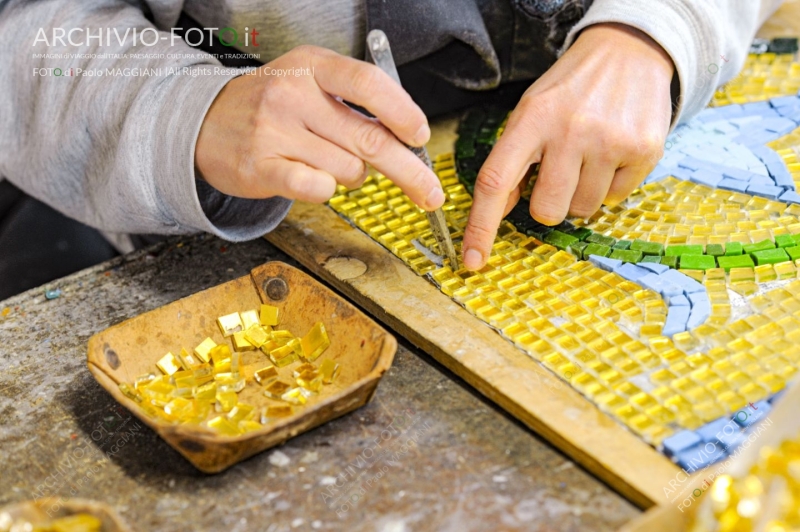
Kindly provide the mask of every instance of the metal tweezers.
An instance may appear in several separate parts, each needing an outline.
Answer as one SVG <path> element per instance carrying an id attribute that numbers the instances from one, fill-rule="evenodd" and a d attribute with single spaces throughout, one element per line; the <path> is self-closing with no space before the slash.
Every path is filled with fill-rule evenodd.
<path id="1" fill-rule="evenodd" d="M 380 30 L 376 29 L 369 32 L 367 39 L 367 49 L 374 64 L 386 73 L 400 85 L 401 84 L 386 34 Z M 458 258 L 446 221 L 442 207 L 425 213 L 434 236 L 439 246 L 441 253 L 449 259 L 451 269 L 455 271 L 459 268 Z M 426 148 L 422 147 L 417 148 L 409 146 L 409 149 L 429 167 L 433 170 L 431 161 Z"/>

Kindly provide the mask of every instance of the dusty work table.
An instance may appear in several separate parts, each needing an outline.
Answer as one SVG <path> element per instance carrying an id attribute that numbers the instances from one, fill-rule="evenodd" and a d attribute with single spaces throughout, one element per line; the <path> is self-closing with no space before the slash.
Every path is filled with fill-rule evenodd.
<path id="1" fill-rule="evenodd" d="M 169 241 L 0 302 L 0 504 L 43 496 L 92 498 L 113 505 L 136 531 L 193 531 L 374 530 L 381 531 L 452 530 L 612 531 L 639 513 L 637 509 L 474 392 L 469 387 L 402 339 L 394 362 L 369 405 L 214 476 L 201 474 L 102 390 L 86 369 L 86 342 L 91 335 L 111 325 L 209 287 L 247 274 L 251 268 L 269 260 L 292 261 L 263 240 L 232 245 L 206 235 Z M 44 288 L 60 290 L 60 297 L 47 300 Z"/>

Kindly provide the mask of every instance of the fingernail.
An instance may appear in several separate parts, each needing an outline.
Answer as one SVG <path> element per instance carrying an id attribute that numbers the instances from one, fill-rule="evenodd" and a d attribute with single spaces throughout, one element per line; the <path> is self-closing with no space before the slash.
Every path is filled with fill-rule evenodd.
<path id="1" fill-rule="evenodd" d="M 424 123 L 419 129 L 416 133 L 414 137 L 415 145 L 417 146 L 421 146 L 425 145 L 428 141 L 431 133 L 429 127 L 427 123 Z"/>
<path id="2" fill-rule="evenodd" d="M 437 186 L 432 189 L 428 195 L 426 199 L 426 206 L 428 210 L 433 210 L 441 207 L 444 202 L 444 196 L 443 192 L 441 188 Z"/>
<path id="3" fill-rule="evenodd" d="M 484 261 L 481 252 L 475 249 L 467 249 L 464 254 L 464 265 L 466 269 L 472 270 L 476 270 L 480 269 L 483 265 Z"/>

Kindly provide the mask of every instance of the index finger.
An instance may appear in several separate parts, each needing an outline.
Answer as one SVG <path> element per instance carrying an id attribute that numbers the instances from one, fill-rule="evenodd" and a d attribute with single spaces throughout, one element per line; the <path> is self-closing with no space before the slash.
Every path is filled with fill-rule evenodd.
<path id="1" fill-rule="evenodd" d="M 387 74 L 375 65 L 327 51 L 322 51 L 312 56 L 312 64 L 316 81 L 322 90 L 366 109 L 377 118 L 403 142 L 413 146 L 422 146 L 429 140 L 430 132 L 426 117 L 407 92 Z"/>
<path id="2" fill-rule="evenodd" d="M 499 139 L 479 172 L 474 191 L 473 202 L 463 241 L 463 259 L 465 267 L 471 270 L 477 270 L 484 266 L 490 254 L 498 228 L 502 220 L 509 197 L 521 181 L 530 165 L 534 163 L 540 152 L 541 141 L 537 132 L 514 110 L 503 133 Z"/>

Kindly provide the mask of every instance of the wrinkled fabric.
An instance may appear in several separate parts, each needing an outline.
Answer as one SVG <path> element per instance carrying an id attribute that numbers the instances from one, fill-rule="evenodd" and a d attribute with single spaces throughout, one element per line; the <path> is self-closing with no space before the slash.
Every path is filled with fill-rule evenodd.
<path id="1" fill-rule="evenodd" d="M 185 76 L 78 78 L 32 76 L 32 69 L 173 68 L 219 66 L 218 60 L 181 42 L 171 47 L 169 30 L 184 12 L 205 27 L 263 27 L 261 46 L 243 47 L 242 52 L 259 52 L 264 62 L 302 43 L 322 45 L 345 54 L 362 57 L 366 30 L 379 27 L 388 33 L 404 85 L 427 112 L 436 113 L 483 100 L 488 95 L 512 103 L 532 80 L 542 74 L 588 25 L 606 22 L 626 23 L 647 33 L 666 50 L 676 65 L 676 121 L 700 111 L 720 83 L 732 78 L 742 65 L 756 28 L 779 4 L 778 0 L 387 0 L 9 0 L 0 0 L 0 174 L 20 189 L 70 217 L 107 232 L 172 234 L 205 231 L 233 241 L 255 238 L 277 226 L 292 203 L 282 198 L 251 200 L 227 196 L 195 178 L 194 149 L 206 112 L 222 88 L 239 73 Z M 165 40 L 149 48 L 127 42 L 99 48 L 97 44 L 33 46 L 39 29 L 68 28 L 158 29 Z M 165 54 L 164 58 L 124 59 L 101 57 L 101 52 Z M 95 57 L 35 58 L 34 53 L 99 54 Z M 713 62 L 721 66 L 712 73 L 709 64 Z"/>
<path id="2" fill-rule="evenodd" d="M 529 83 L 543 74 L 587 26 L 600 23 L 620 23 L 639 29 L 661 45 L 673 60 L 676 71 L 672 86 L 674 110 L 673 126 L 694 116 L 708 103 L 716 87 L 733 78 L 742 67 L 756 30 L 780 4 L 780 0 L 625 0 L 366 0 L 368 28 L 382 28 L 388 35 L 401 67 L 400 74 L 405 86 L 426 111 L 438 113 L 477 103 L 477 98 L 468 90 L 482 90 L 501 102 L 513 102 L 525 89 L 523 81 Z"/>
<path id="3" fill-rule="evenodd" d="M 457 87 L 472 90 L 485 90 L 495 88 L 502 82 L 533 79 L 541 75 L 556 59 L 569 31 L 585 14 L 592 0 L 520 0 L 502 1 L 446 0 L 394 0 L 390 2 L 382 0 L 367 0 L 367 23 L 370 29 L 379 28 L 387 33 L 397 63 L 401 65 L 417 61 L 417 66 L 430 73 L 447 80 Z"/>

